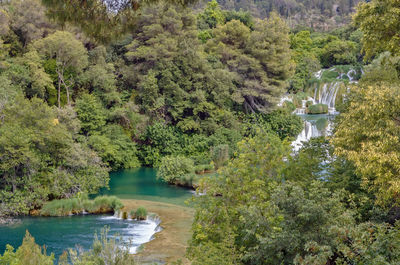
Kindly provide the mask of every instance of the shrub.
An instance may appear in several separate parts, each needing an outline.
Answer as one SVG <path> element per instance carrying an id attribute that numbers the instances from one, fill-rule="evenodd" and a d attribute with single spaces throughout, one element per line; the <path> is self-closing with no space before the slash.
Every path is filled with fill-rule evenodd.
<path id="1" fill-rule="evenodd" d="M 308 113 L 311 114 L 323 114 L 328 113 L 328 106 L 325 104 L 315 104 L 308 107 Z"/>
<path id="2" fill-rule="evenodd" d="M 136 210 L 135 215 L 136 219 L 141 220 L 145 220 L 147 217 L 147 211 L 144 207 L 140 207 Z"/>
<path id="3" fill-rule="evenodd" d="M 36 244 L 34 239 L 27 230 L 21 246 L 14 252 L 14 248 L 9 245 L 6 246 L 6 250 L 3 255 L 3 257 L 0 253 L 0 264 L 32 264 L 49 265 L 53 265 L 54 257 L 54 253 L 47 257 L 46 249 L 41 247 L 37 244 Z"/>
<path id="4" fill-rule="evenodd" d="M 211 148 L 211 156 L 215 166 L 215 169 L 217 169 L 223 166 L 225 162 L 229 159 L 229 146 L 225 144 L 220 145 L 216 146 L 215 146 Z"/>
<path id="5" fill-rule="evenodd" d="M 131 210 L 129 214 L 131 218 L 132 219 L 136 219 L 136 211 L 135 210 Z"/>
<path id="6" fill-rule="evenodd" d="M 195 167 L 195 173 L 198 174 L 203 174 L 205 169 L 205 165 L 198 165 L 196 166 Z"/>
<path id="7" fill-rule="evenodd" d="M 283 106 L 284 108 L 290 112 L 293 112 L 296 108 L 295 104 L 293 102 L 289 101 L 284 101 Z"/>
<path id="8" fill-rule="evenodd" d="M 186 175 L 194 172 L 194 165 L 193 160 L 183 156 L 165 156 L 161 161 L 160 167 L 157 172 L 157 178 L 160 178 L 170 184 L 178 184 L 181 179 Z"/>

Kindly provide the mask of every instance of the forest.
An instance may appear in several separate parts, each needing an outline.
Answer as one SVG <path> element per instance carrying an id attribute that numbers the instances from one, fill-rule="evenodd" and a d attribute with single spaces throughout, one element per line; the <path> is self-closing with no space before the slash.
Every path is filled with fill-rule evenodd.
<path id="1" fill-rule="evenodd" d="M 100 191 L 109 188 L 113 172 L 142 168 L 155 168 L 158 179 L 168 184 L 197 190 L 189 203 L 194 213 L 186 255 L 169 264 L 217 265 L 244 264 L 400 264 L 400 167 L 400 23 L 398 19 L 400 4 L 396 0 L 346 1 L 321 0 L 307 1 L 284 0 L 240 1 L 108 1 L 12 0 L 0 2 L 0 219 L 20 218 L 45 212 L 50 206 L 75 201 L 88 201 Z M 7 246 L 0 258 L 0 264 L 117 264 L 141 264 L 104 229 L 88 251 L 67 250 L 60 258 L 38 246 L 28 231 L 21 246 Z M 329 115 L 329 121 L 318 119 L 317 126 L 331 127 L 329 132 L 307 140 L 297 151 L 292 144 L 305 129 L 304 115 Z M 325 102 L 322 98 L 327 89 L 334 101 Z M 109 206 L 99 206 L 92 212 L 108 210 Z"/>

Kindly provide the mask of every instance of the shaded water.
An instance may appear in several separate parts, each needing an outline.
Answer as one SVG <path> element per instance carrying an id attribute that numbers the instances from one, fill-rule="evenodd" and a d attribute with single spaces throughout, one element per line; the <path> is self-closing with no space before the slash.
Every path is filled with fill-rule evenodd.
<path id="1" fill-rule="evenodd" d="M 152 168 L 138 168 L 140 169 L 125 170 L 114 172 L 110 174 L 109 190 L 104 189 L 99 193 L 106 195 L 114 195 L 122 199 L 133 199 L 157 201 L 180 205 L 184 206 L 187 199 L 191 198 L 192 194 L 189 189 L 186 189 L 175 186 L 169 185 L 156 178 L 156 171 Z"/>
<path id="2" fill-rule="evenodd" d="M 58 257 L 65 250 L 69 248 L 75 248 L 77 244 L 87 251 L 91 247 L 94 237 L 95 231 L 99 234 L 104 225 L 110 228 L 109 235 L 119 234 L 124 241 L 131 242 L 131 252 L 136 252 L 138 246 L 146 242 L 150 241 L 153 235 L 157 230 L 158 223 L 152 220 L 142 221 L 125 220 L 119 219 L 109 215 L 79 215 L 81 216 L 57 217 L 28 217 L 20 218 L 20 223 L 10 226 L 0 226 L 0 253 L 3 254 L 7 243 L 16 248 L 20 246 L 26 230 L 30 232 L 39 245 L 46 245 L 47 253 L 53 253 Z M 115 195 L 123 199 L 140 199 L 165 202 L 183 205 L 185 201 L 193 195 L 189 190 L 179 188 L 174 186 L 170 186 L 157 180 L 155 170 L 150 168 L 142 168 L 134 170 L 127 170 L 110 173 L 110 190 L 104 190 L 99 193 L 104 194 Z"/>

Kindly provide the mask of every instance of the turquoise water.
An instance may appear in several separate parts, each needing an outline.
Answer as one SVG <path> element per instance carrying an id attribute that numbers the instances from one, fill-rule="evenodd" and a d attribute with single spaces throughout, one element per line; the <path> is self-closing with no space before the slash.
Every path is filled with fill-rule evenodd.
<path id="1" fill-rule="evenodd" d="M 110 227 L 109 236 L 118 233 L 125 241 L 132 241 L 132 247 L 133 251 L 142 243 L 147 242 L 156 229 L 155 223 L 151 221 L 141 221 L 123 220 L 104 215 L 80 215 L 82 216 L 59 217 L 25 217 L 20 219 L 21 222 L 12 226 L 0 226 L 0 253 L 3 253 L 7 243 L 16 248 L 20 245 L 27 229 L 32 234 L 38 244 L 42 246 L 46 244 L 47 253 L 55 253 L 57 258 L 63 251 L 69 248 L 74 248 L 78 245 L 85 250 L 89 249 L 92 244 L 95 232 L 100 233 L 101 229 L 105 226 Z M 148 168 L 141 168 L 136 170 L 127 170 L 115 172 L 110 174 L 110 189 L 101 191 L 101 194 L 115 195 L 123 199 L 141 199 L 146 200 L 159 201 L 181 205 L 185 205 L 185 201 L 193 195 L 189 190 L 168 185 L 156 179 L 155 170 Z"/>
<path id="2" fill-rule="evenodd" d="M 190 190 L 174 186 L 169 185 L 156 178 L 156 171 L 151 168 L 138 168 L 140 169 L 118 171 L 110 174 L 109 190 L 105 190 L 100 191 L 101 194 L 110 195 L 114 195 L 122 199 L 135 199 L 157 201 L 180 205 L 186 205 L 185 202 L 187 199 L 191 198 L 192 194 Z"/>

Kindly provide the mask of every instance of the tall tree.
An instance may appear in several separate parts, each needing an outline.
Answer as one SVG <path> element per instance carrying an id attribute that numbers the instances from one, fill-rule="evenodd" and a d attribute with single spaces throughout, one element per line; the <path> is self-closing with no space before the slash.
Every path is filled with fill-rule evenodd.
<path id="1" fill-rule="evenodd" d="M 56 63 L 56 71 L 58 78 L 58 107 L 61 107 L 61 86 L 65 87 L 67 95 L 67 104 L 70 105 L 70 88 L 74 80 L 72 76 L 80 73 L 84 67 L 86 67 L 88 63 L 87 52 L 82 43 L 76 39 L 73 34 L 63 31 L 58 31 L 43 39 L 36 41 L 33 46 L 37 49 L 40 54 L 47 59 L 55 59 Z"/>
<path id="2" fill-rule="evenodd" d="M 203 54 L 197 35 L 195 16 L 187 9 L 182 9 L 172 6 L 160 5 L 153 8 L 148 8 L 143 12 L 135 38 L 127 47 L 128 51 L 126 55 L 129 65 L 124 72 L 125 81 L 135 88 L 136 99 L 143 111 L 152 117 L 161 117 L 186 131 L 202 131 L 209 132 L 215 130 L 215 124 L 234 119 L 229 111 L 232 105 L 231 96 L 233 85 L 230 75 L 222 69 L 213 70 Z"/>
<path id="3" fill-rule="evenodd" d="M 335 148 L 335 153 L 344 157 L 350 161 L 352 161 L 363 180 L 363 186 L 376 194 L 380 203 L 384 205 L 399 201 L 400 185 L 400 171 L 399 167 L 400 155 L 399 137 L 400 133 L 400 129 L 399 125 L 400 121 L 398 107 L 400 104 L 399 86 L 395 84 L 378 84 L 373 85 L 365 84 L 358 86 L 352 88 L 351 93 L 348 99 L 348 105 L 346 111 L 342 113 L 338 123 L 333 141 Z"/>
<path id="4" fill-rule="evenodd" d="M 366 59 L 385 51 L 389 51 L 394 55 L 400 55 L 400 39 L 399 35 L 400 31 L 400 22 L 398 18 L 400 11 L 400 2 L 396 0 L 374 0 L 370 1 L 367 1 L 359 5 L 354 20 L 363 33 L 363 49 L 366 54 Z"/>
<path id="5" fill-rule="evenodd" d="M 288 84 L 287 80 L 291 74 L 294 68 L 290 54 L 288 29 L 286 25 L 276 14 L 272 13 L 270 18 L 256 21 L 253 32 L 239 20 L 234 20 L 230 21 L 224 25 L 216 28 L 213 33 L 215 37 L 208 41 L 206 50 L 209 54 L 217 57 L 235 76 L 235 81 L 237 84 L 237 90 L 235 96 L 236 101 L 243 104 L 244 109 L 249 112 L 264 112 L 269 111 L 274 108 L 278 99 L 283 93 Z"/>

